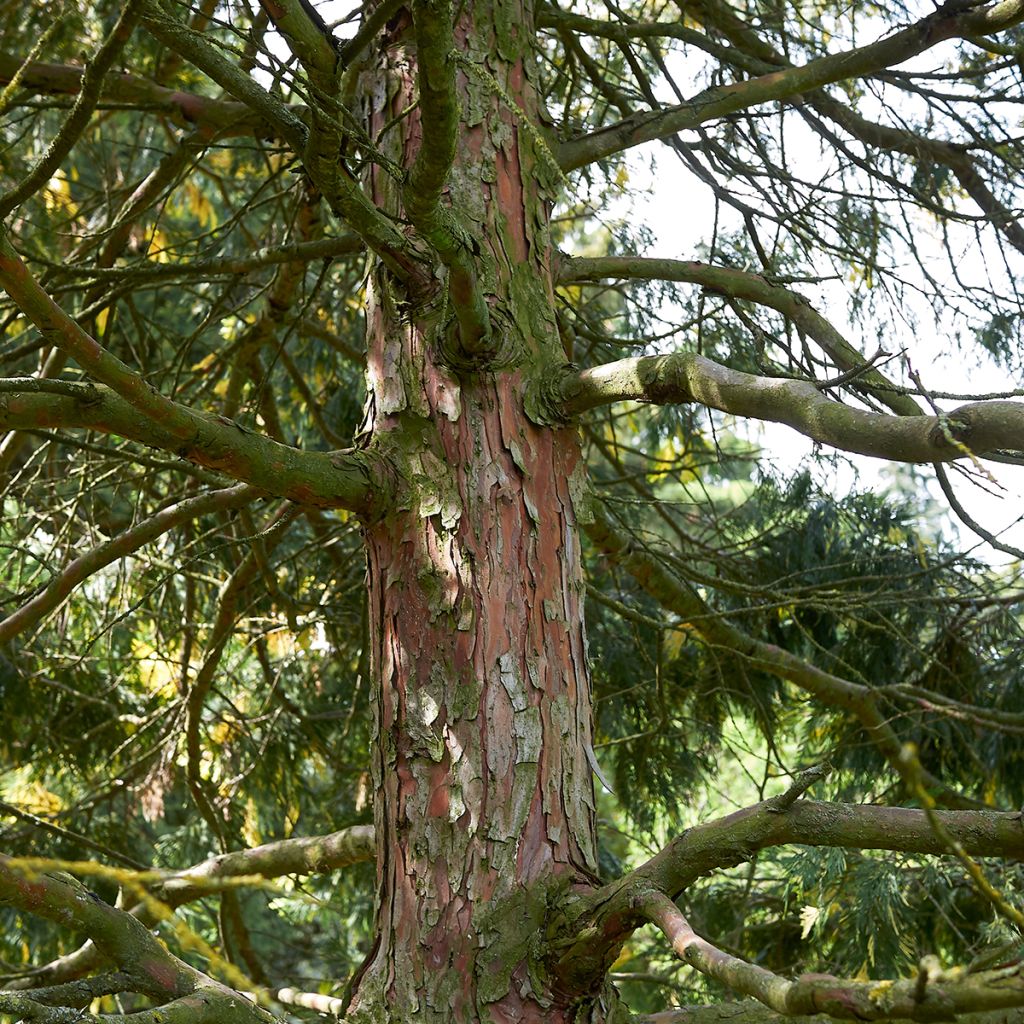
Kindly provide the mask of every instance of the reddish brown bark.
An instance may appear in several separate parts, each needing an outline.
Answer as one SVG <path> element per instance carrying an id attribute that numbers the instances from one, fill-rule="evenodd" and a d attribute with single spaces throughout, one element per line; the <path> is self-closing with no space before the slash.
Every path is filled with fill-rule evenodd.
<path id="1" fill-rule="evenodd" d="M 572 995 L 551 992 L 545 969 L 545 932 L 556 897 L 596 880 L 590 690 L 583 620 L 578 520 L 583 469 L 576 430 L 531 423 L 524 402 L 532 372 L 562 356 L 554 321 L 546 206 L 537 179 L 538 154 L 518 129 L 516 113 L 476 76 L 459 75 L 463 133 L 445 204 L 478 248 L 477 271 L 499 339 L 497 365 L 458 372 L 450 308 L 459 298 L 442 290 L 424 304 L 397 291 L 381 272 L 374 280 L 369 319 L 367 431 L 394 461 L 400 482 L 397 507 L 367 528 L 374 675 L 377 681 L 376 808 L 379 895 L 378 938 L 346 1020 L 548 1022 L 577 1020 Z M 530 39 L 529 12 L 518 3 L 482 5 L 464 14 L 455 34 L 460 52 L 498 54 L 480 68 L 529 112 L 534 106 L 519 40 Z M 399 25 L 366 94 L 378 98 L 367 118 L 375 135 L 415 97 L 415 59 L 408 25 Z M 415 112 L 380 140 L 394 161 L 409 167 L 424 131 Z M 398 214 L 397 187 L 378 170 L 375 200 Z"/>

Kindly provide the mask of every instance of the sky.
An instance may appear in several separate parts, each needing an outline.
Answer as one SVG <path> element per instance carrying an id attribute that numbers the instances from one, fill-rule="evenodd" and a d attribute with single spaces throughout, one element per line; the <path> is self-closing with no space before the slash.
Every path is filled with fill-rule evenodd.
<path id="1" fill-rule="evenodd" d="M 958 348 L 952 337 L 952 322 L 938 322 L 926 301 L 909 296 L 902 307 L 868 328 L 852 323 L 848 315 L 850 282 L 799 285 L 796 289 L 868 357 L 882 344 L 889 353 L 905 350 L 926 387 L 941 391 L 972 394 L 1011 390 L 1024 384 L 1002 368 L 979 346 Z M 633 197 L 634 212 L 653 232 L 654 241 L 645 255 L 686 260 L 701 258 L 701 246 L 714 237 L 715 207 L 707 190 L 666 146 L 653 144 L 640 148 L 630 161 L 630 184 L 645 194 Z M 891 465 L 868 457 L 853 455 L 832 462 L 820 459 L 811 440 L 782 424 L 735 424 L 736 431 L 762 446 L 776 467 L 786 473 L 810 466 L 816 477 L 838 494 L 855 487 L 877 489 L 892 483 Z M 977 483 L 956 471 L 946 470 L 955 494 L 970 516 L 1008 545 L 1024 549 L 1024 467 L 984 462 L 991 480 L 974 473 Z M 957 272 L 966 280 L 983 281 L 986 264 L 999 267 L 1002 257 L 993 244 L 987 253 L 979 249 L 973 233 L 953 226 L 951 236 L 959 241 Z M 938 230 L 923 214 L 916 225 L 922 250 L 937 284 L 957 288 Z M 812 180 L 821 172 L 821 150 L 808 131 L 796 131 L 787 138 L 789 165 L 796 174 Z M 950 512 L 949 530 L 966 548 L 978 544 L 974 556 L 999 566 L 1015 559 L 983 542 Z M 954 43 L 944 44 L 902 66 L 902 70 L 937 69 L 953 55 Z M 930 467 L 920 467 L 931 494 L 943 509 L 949 507 Z M 693 93 L 701 88 L 678 57 L 668 65 L 678 83 L 690 80 Z M 912 385 L 900 360 L 894 359 L 882 369 L 897 384 Z M 882 121 L 886 113 L 866 95 L 861 114 Z M 738 218 L 726 211 L 720 213 L 719 230 L 737 227 Z M 963 403 L 939 400 L 936 405 L 947 413 Z M 1020 268 L 1019 277 L 1024 277 L 1024 256 L 1011 251 Z M 971 200 L 963 199 L 970 213 L 979 212 Z M 877 36 L 862 29 L 861 42 Z M 659 98 L 672 103 L 671 93 Z"/>

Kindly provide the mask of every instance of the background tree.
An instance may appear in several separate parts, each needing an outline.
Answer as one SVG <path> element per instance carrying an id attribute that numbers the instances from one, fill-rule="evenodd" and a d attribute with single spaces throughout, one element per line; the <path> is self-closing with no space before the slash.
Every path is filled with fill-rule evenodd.
<path id="1" fill-rule="evenodd" d="M 0 281 L 6 291 L 0 391 L 3 827 L 0 1013 L 32 1021 L 252 1021 L 330 1013 L 351 1022 L 768 1020 L 816 1013 L 864 1019 L 1022 1020 L 1020 861 L 1024 855 L 1019 561 L 998 569 L 958 549 L 969 530 L 1017 560 L 1022 554 L 966 514 L 944 466 L 991 485 L 1024 451 L 1021 395 L 930 392 L 914 370 L 960 341 L 1019 373 L 1021 0 L 923 5 L 596 2 L 570 10 L 533 1 L 370 3 L 350 13 L 295 0 L 231 3 L 133 0 L 3 9 L 4 181 Z M 634 150 L 657 142 L 679 160 L 680 202 L 716 211 L 700 252 L 651 253 L 626 206 Z M 736 426 L 743 420 L 785 423 L 818 442 L 820 460 L 856 453 L 903 464 L 891 488 L 838 496 L 811 471 L 787 479 Z M 927 487 L 931 473 L 965 531 L 955 532 Z M 939 341 L 902 361 L 890 355 L 929 334 Z"/>

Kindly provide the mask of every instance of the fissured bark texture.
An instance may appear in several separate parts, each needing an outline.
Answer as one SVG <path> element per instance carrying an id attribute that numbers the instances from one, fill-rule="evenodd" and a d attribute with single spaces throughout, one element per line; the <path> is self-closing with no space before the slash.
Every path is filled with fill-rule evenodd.
<path id="1" fill-rule="evenodd" d="M 378 847 L 378 942 L 359 981 L 345 1020 L 461 1024 L 465 1022 L 558 1022 L 576 1020 L 581 1004 L 552 990 L 545 969 L 550 907 L 571 891 L 594 884 L 596 872 L 590 690 L 583 619 L 579 532 L 583 471 L 576 429 L 537 425 L 526 414 L 524 395 L 530 374 L 563 357 L 555 327 L 546 205 L 539 184 L 545 155 L 521 126 L 507 99 L 533 114 L 531 11 L 519 3 L 466 4 L 456 30 L 456 48 L 479 67 L 458 70 L 462 136 L 445 203 L 474 246 L 494 330 L 501 335 L 501 358 L 488 369 L 451 368 L 451 299 L 442 287 L 427 301 L 401 293 L 380 269 L 372 277 L 369 320 L 369 395 L 366 432 L 395 462 L 399 480 L 398 507 L 366 528 L 377 727 L 374 766 Z M 371 133 L 396 165 L 408 167 L 418 149 L 421 127 L 414 104 L 416 57 L 407 20 L 399 22 L 364 87 L 372 98 L 365 114 Z M 400 215 L 399 186 L 378 166 L 371 181 L 376 202 Z M 583 1013 L 595 1021 L 602 1015 L 595 1003 Z"/>

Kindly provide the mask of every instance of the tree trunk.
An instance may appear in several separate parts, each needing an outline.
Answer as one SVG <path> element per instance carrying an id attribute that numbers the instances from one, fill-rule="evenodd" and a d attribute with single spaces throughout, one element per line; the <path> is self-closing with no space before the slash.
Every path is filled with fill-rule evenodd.
<path id="1" fill-rule="evenodd" d="M 539 369 L 564 360 L 555 324 L 547 208 L 538 179 L 545 155 L 521 129 L 509 98 L 529 114 L 536 106 L 529 80 L 534 35 L 527 7 L 514 2 L 466 6 L 456 28 L 456 48 L 481 64 L 457 73 L 463 138 L 444 202 L 472 243 L 499 349 L 487 366 L 461 366 L 447 281 L 428 300 L 399 292 L 381 267 L 373 275 L 369 308 L 367 432 L 396 465 L 398 498 L 389 513 L 366 527 L 377 732 L 374 765 L 378 854 L 378 939 L 345 1019 L 354 1022 L 559 1022 L 579 1019 L 580 994 L 556 991 L 545 970 L 546 930 L 557 898 L 596 881 L 590 685 L 583 620 L 579 531 L 583 467 L 576 429 L 533 423 L 527 413 L 527 387 Z M 366 88 L 374 107 L 365 113 L 371 134 L 397 166 L 409 168 L 424 128 L 414 109 L 416 61 L 411 24 L 403 14 Z M 400 216 L 398 186 L 377 168 L 372 186 L 376 202 Z M 602 1020 L 601 999 L 589 1001 L 583 1018 Z"/>

